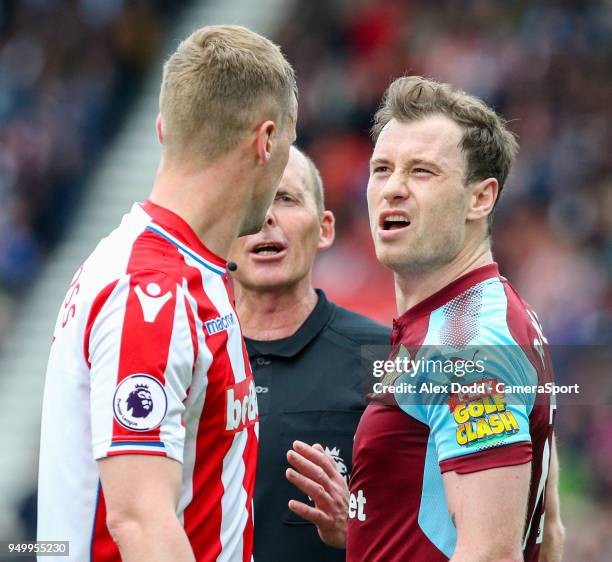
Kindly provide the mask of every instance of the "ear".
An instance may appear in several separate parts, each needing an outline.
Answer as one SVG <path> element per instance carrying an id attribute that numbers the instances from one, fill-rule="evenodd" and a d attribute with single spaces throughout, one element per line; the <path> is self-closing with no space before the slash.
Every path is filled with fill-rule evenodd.
<path id="1" fill-rule="evenodd" d="M 470 203 L 466 219 L 472 221 L 476 221 L 486 217 L 491 214 L 499 193 L 499 186 L 498 181 L 494 178 L 489 178 L 474 185 L 470 199 Z"/>
<path id="2" fill-rule="evenodd" d="M 163 131 L 162 118 L 161 113 L 158 113 L 156 121 L 156 128 L 158 140 L 160 144 L 163 144 Z"/>
<path id="3" fill-rule="evenodd" d="M 272 148 L 272 140 L 277 128 L 275 122 L 268 120 L 260 124 L 255 130 L 255 146 L 258 163 L 263 164 L 267 163 L 270 160 Z"/>
<path id="4" fill-rule="evenodd" d="M 332 212 L 326 209 L 320 217 L 320 231 L 317 249 L 320 250 L 326 250 L 332 245 L 335 238 L 335 218 Z"/>

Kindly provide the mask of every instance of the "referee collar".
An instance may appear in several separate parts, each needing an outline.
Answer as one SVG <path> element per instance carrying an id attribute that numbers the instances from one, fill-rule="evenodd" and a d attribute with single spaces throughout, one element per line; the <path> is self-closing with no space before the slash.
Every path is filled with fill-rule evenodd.
<path id="1" fill-rule="evenodd" d="M 262 341 L 245 338 L 247 349 L 249 356 L 266 355 L 272 355 L 281 357 L 290 358 L 296 355 L 300 352 L 321 332 L 329 320 L 333 311 L 334 305 L 327 300 L 324 292 L 320 289 L 315 289 L 318 296 L 318 301 L 315 307 L 306 320 L 294 334 L 288 337 L 276 340 L 268 341 Z"/>

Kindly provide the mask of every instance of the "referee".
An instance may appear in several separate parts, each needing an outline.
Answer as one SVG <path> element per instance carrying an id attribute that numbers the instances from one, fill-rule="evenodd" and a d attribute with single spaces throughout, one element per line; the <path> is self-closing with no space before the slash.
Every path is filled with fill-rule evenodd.
<path id="1" fill-rule="evenodd" d="M 286 454 L 296 439 L 310 443 L 319 443 L 333 457 L 342 476 L 348 480 L 352 465 L 351 456 L 355 429 L 365 406 L 361 386 L 361 346 L 388 344 L 389 330 L 381 325 L 330 302 L 322 290 L 313 288 L 311 273 L 317 251 L 329 248 L 334 240 L 334 216 L 325 209 L 322 182 L 318 171 L 311 160 L 293 146 L 275 199 L 267 214 L 265 225 L 258 234 L 239 238 L 233 247 L 230 257 L 238 266 L 234 273 L 236 304 L 255 378 L 260 413 L 259 456 L 254 500 L 255 522 L 254 556 L 256 562 L 336 562 L 345 560 L 345 551 L 326 546 L 320 539 L 315 526 L 292 513 L 288 507 L 289 500 L 295 497 L 295 488 L 285 479 Z"/>

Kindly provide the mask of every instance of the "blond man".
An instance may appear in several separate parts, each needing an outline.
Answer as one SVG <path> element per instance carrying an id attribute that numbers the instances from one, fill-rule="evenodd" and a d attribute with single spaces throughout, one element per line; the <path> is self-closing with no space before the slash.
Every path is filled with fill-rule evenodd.
<path id="1" fill-rule="evenodd" d="M 184 41 L 165 64 L 157 128 L 162 147 L 161 161 L 149 201 L 135 205 L 116 230 L 104 239 L 76 272 L 59 313 L 48 365 L 43 408 L 39 481 L 38 539 L 70 541 L 68 560 L 106 562 L 251 561 L 253 526 L 252 502 L 257 451 L 258 413 L 254 384 L 235 311 L 227 289 L 226 257 L 236 237 L 257 232 L 262 226 L 294 141 L 297 105 L 294 73 L 276 45 L 238 25 L 201 28 Z"/>

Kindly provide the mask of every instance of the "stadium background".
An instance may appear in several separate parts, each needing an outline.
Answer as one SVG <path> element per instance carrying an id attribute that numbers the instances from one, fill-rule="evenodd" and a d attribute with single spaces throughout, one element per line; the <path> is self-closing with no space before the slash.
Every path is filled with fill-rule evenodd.
<path id="1" fill-rule="evenodd" d="M 34 538 L 36 446 L 44 365 L 55 315 L 74 268 L 65 268 L 85 257 L 98 239 L 79 235 L 96 218 L 101 234 L 111 229 L 128 208 L 132 193 L 146 198 L 158 153 L 154 140 L 155 98 L 162 60 L 188 31 L 206 23 L 244 23 L 278 41 L 297 71 L 300 90 L 298 142 L 320 167 L 326 188 L 327 205 L 336 213 L 338 236 L 334 247 L 318 259 L 316 279 L 334 301 L 389 323 L 395 308 L 391 275 L 375 261 L 367 222 L 365 194 L 371 145 L 367 132 L 372 114 L 391 78 L 409 72 L 450 82 L 480 96 L 502 112 L 521 141 L 521 152 L 497 213 L 493 231 L 494 251 L 504 273 L 538 312 L 551 343 L 566 346 L 610 346 L 612 338 L 612 101 L 612 7 L 608 1 L 528 1 L 274 0 L 4 0 L 0 2 L 0 419 L 6 438 L 0 463 L 0 540 Z M 568 534 L 565 560 L 594 562 L 612 559 L 612 396 L 608 385 L 600 405 L 562 406 L 557 419 L 562 471 L 562 506 Z M 603 366 L 586 361 L 577 366 L 557 365 L 558 378 L 587 377 Z M 122 178 L 131 191 L 113 183 L 120 172 L 133 174 Z"/>

